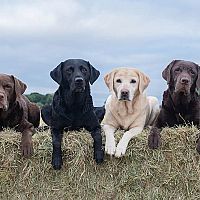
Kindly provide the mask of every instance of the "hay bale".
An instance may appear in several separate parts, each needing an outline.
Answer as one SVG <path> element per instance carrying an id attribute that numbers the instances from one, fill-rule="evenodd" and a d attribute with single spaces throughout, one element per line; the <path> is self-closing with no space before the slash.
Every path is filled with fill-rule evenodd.
<path id="1" fill-rule="evenodd" d="M 190 127 L 185 127 L 169 128 L 165 128 L 162 133 L 162 147 L 157 150 L 149 150 L 147 146 L 147 129 L 141 135 L 133 139 L 130 143 L 125 157 L 119 159 L 106 156 L 103 164 L 97 166 L 93 158 L 93 145 L 91 136 L 84 129 L 80 132 L 69 132 L 64 135 L 63 146 L 63 158 L 64 164 L 61 171 L 54 171 L 51 166 L 51 156 L 52 148 L 50 131 L 37 132 L 33 137 L 34 146 L 35 152 L 33 157 L 29 159 L 22 158 L 19 147 L 21 135 L 11 130 L 6 130 L 0 134 L 0 199 L 43 199 L 93 199 L 176 199 L 200 199 L 200 169 L 199 156 L 195 149 L 198 129 L 194 126 Z M 117 132 L 117 140 L 121 137 L 122 132 Z"/>

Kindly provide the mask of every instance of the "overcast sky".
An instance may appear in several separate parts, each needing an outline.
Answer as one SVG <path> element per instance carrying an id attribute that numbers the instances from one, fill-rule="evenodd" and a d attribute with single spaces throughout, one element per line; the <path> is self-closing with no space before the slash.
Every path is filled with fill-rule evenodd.
<path id="1" fill-rule="evenodd" d="M 45 93 L 54 92 L 57 86 L 49 76 L 49 72 L 61 62 L 69 58 L 81 58 L 89 61 L 95 67 L 101 71 L 101 76 L 92 88 L 96 105 L 101 105 L 108 92 L 103 82 L 103 77 L 105 73 L 116 67 L 125 66 L 138 68 L 150 76 L 151 82 L 149 87 L 148 94 L 161 98 L 162 92 L 166 87 L 166 83 L 161 77 L 161 73 L 165 66 L 174 59 L 181 59 L 190 60 L 200 64 L 200 1 L 196 0 L 170 0 L 166 1 L 150 0 L 101 0 L 97 1 L 91 0 L 15 0 L 0 0 L 0 65 L 1 73 L 13 74 L 28 84 L 28 89 L 26 93 L 35 92 Z"/>

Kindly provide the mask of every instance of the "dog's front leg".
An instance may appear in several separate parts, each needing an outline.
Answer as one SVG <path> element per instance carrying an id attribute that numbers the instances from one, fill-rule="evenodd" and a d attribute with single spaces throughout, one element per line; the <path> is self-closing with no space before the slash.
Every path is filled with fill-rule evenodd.
<path id="1" fill-rule="evenodd" d="M 113 155 L 114 155 L 116 148 L 116 144 L 114 136 L 114 134 L 116 130 L 116 128 L 110 125 L 103 125 L 103 129 L 105 133 L 106 139 L 105 149 L 106 153 L 112 156 Z"/>
<path id="2" fill-rule="evenodd" d="M 161 128 L 165 126 L 165 124 L 169 124 L 171 126 L 175 125 L 173 124 L 174 118 L 172 117 L 170 117 L 170 113 L 169 113 L 163 109 L 162 108 L 156 120 L 155 121 L 153 126 L 150 131 L 148 138 L 148 145 L 150 149 L 157 149 L 161 144 Z M 163 119 L 168 119 L 168 121 L 166 120 L 164 121 Z"/>
<path id="3" fill-rule="evenodd" d="M 119 142 L 116 149 L 115 155 L 116 157 L 120 157 L 124 155 L 126 151 L 129 141 L 135 136 L 136 136 L 142 132 L 143 128 L 144 127 L 135 127 L 131 129 L 130 130 L 125 132 L 123 136 Z"/>
<path id="4" fill-rule="evenodd" d="M 193 124 L 197 125 L 198 130 L 199 129 L 198 133 L 198 137 L 196 149 L 199 154 L 200 154 L 200 119 L 198 119 L 196 124 L 195 123 Z M 199 112 L 200 112 L 200 111 L 199 110 Z"/>
<path id="5" fill-rule="evenodd" d="M 32 127 L 30 128 L 28 128 L 22 131 L 21 143 L 20 147 L 21 149 L 22 155 L 26 157 L 30 157 L 33 153 L 33 146 L 32 139 L 32 135 L 34 131 L 34 128 Z"/>
<path id="6" fill-rule="evenodd" d="M 62 154 L 61 145 L 63 134 L 63 130 L 61 129 L 56 128 L 52 128 L 51 130 L 52 136 L 53 149 L 52 160 L 52 164 L 54 169 L 56 170 L 60 170 L 61 168 L 63 163 L 62 158 Z"/>
<path id="7" fill-rule="evenodd" d="M 15 128 L 17 132 L 18 131 L 22 133 L 20 148 L 21 148 L 22 155 L 26 157 L 30 157 L 33 153 L 33 149 L 32 136 L 35 130 L 32 124 L 28 122 L 28 121 L 24 119 L 25 120 L 22 120 L 20 124 Z"/>
<path id="8" fill-rule="evenodd" d="M 104 152 L 102 148 L 102 142 L 101 129 L 99 128 L 94 129 L 96 130 L 91 131 L 91 135 L 94 141 L 94 158 L 97 164 L 99 164 L 103 162 L 104 158 Z"/>
<path id="9" fill-rule="evenodd" d="M 161 129 L 159 129 L 159 128 L 155 126 L 151 128 L 150 133 L 148 137 L 148 145 L 150 149 L 157 149 L 161 144 L 161 137 L 160 135 Z"/>

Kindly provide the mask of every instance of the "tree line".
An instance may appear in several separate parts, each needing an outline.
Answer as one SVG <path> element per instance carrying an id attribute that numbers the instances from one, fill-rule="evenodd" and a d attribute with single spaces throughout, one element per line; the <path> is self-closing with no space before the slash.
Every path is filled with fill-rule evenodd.
<path id="1" fill-rule="evenodd" d="M 43 107 L 44 105 L 48 105 L 51 104 L 53 98 L 53 94 L 45 94 L 45 95 L 34 92 L 34 93 L 29 94 L 25 95 L 30 101 L 36 103 L 38 106 Z"/>

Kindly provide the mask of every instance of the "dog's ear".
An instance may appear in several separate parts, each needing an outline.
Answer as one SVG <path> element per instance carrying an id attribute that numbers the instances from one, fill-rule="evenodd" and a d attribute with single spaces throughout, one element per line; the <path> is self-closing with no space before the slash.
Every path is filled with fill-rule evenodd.
<path id="1" fill-rule="evenodd" d="M 139 87 L 139 92 L 142 93 L 143 93 L 143 92 L 147 87 L 149 85 L 150 81 L 149 77 L 142 72 L 138 71 L 139 79 L 139 85 L 138 89 Z"/>
<path id="2" fill-rule="evenodd" d="M 89 62 L 90 61 L 87 62 L 90 70 L 90 76 L 89 81 L 91 85 L 97 80 L 100 74 L 100 72 L 92 66 Z"/>
<path id="3" fill-rule="evenodd" d="M 171 81 L 171 70 L 174 65 L 177 61 L 180 61 L 178 60 L 173 60 L 164 70 L 162 73 L 162 77 L 166 80 L 169 85 Z"/>
<path id="4" fill-rule="evenodd" d="M 114 91 L 114 77 L 116 72 L 114 71 L 113 71 L 109 73 L 104 76 L 104 79 L 105 83 L 109 89 L 110 93 L 112 91 Z"/>
<path id="5" fill-rule="evenodd" d="M 24 93 L 27 87 L 26 84 L 21 81 L 12 75 L 11 77 L 12 77 L 14 84 L 14 89 L 16 96 L 21 95 Z"/>
<path id="6" fill-rule="evenodd" d="M 52 79 L 60 85 L 62 81 L 62 75 L 63 77 L 62 73 L 63 63 L 62 61 L 55 69 L 50 72 L 50 75 Z"/>
<path id="7" fill-rule="evenodd" d="M 196 87 L 196 91 L 199 96 L 200 96 L 200 67 L 198 64 L 197 69 L 197 74 Z"/>

